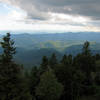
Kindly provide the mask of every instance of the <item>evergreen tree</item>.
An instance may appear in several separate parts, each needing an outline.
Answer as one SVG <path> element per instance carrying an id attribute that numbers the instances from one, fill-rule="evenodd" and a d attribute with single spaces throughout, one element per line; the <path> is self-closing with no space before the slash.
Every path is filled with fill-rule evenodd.
<path id="1" fill-rule="evenodd" d="M 64 92 L 63 92 L 61 100 L 68 100 L 66 99 L 71 100 L 72 100 L 73 96 L 72 95 L 72 87 L 73 83 L 72 85 L 73 81 L 73 71 L 74 69 L 72 65 L 73 63 L 72 64 L 73 60 L 71 55 L 66 56 L 68 55 L 64 55 L 62 59 L 60 64 L 58 64 L 54 70 L 57 77 L 58 81 L 62 83 L 64 87 Z"/>
<path id="2" fill-rule="evenodd" d="M 61 61 L 62 64 L 66 64 L 67 57 L 68 56 L 64 55 Z"/>
<path id="3" fill-rule="evenodd" d="M 43 56 L 41 66 L 40 67 L 41 73 L 44 72 L 48 69 L 49 63 L 48 58 L 45 56 Z"/>
<path id="4" fill-rule="evenodd" d="M 87 41 L 86 41 L 83 46 L 83 52 L 82 50 L 83 54 L 87 55 L 91 54 L 90 49 L 90 43 Z"/>
<path id="5" fill-rule="evenodd" d="M 92 89 L 93 87 L 93 83 L 92 72 L 96 71 L 95 70 L 95 60 L 94 55 L 93 57 L 89 48 L 90 44 L 89 46 L 89 42 L 86 41 L 83 46 L 83 47 L 82 51 L 83 49 L 82 53 L 77 55 L 74 59 L 74 65 L 79 67 L 76 68 L 81 71 L 84 75 L 83 90 L 86 95 L 88 95 L 92 93 L 94 93 L 92 92 L 96 90 Z"/>
<path id="6" fill-rule="evenodd" d="M 55 54 L 54 52 L 51 56 L 50 61 L 49 59 L 49 64 L 51 68 L 55 68 L 54 67 L 57 63 L 57 59 Z"/>
<path id="7" fill-rule="evenodd" d="M 61 100 L 68 100 L 66 99 L 71 100 L 78 100 L 79 96 L 80 98 L 81 86 L 84 79 L 84 75 L 81 73 L 80 69 L 79 69 L 73 64 L 77 63 L 73 61 L 75 60 L 72 58 L 72 55 L 67 55 L 69 56 L 64 55 L 61 61 L 61 64 L 57 65 L 55 69 L 55 72 L 58 79 L 58 81 L 62 83 L 64 87 L 64 90 Z"/>
<path id="8" fill-rule="evenodd" d="M 40 75 L 39 70 L 37 67 L 38 66 L 34 66 L 31 71 L 30 74 L 30 79 L 29 77 L 30 81 L 29 79 L 29 85 L 30 93 L 32 96 L 32 100 L 34 100 L 34 97 L 36 100 L 37 96 L 36 98 L 35 88 L 36 88 L 38 84 L 40 79 Z"/>
<path id="9" fill-rule="evenodd" d="M 3 54 L 1 55 L 0 64 L 0 100 L 30 100 L 30 95 L 27 88 L 26 87 L 25 83 L 24 85 L 24 80 L 22 76 L 20 66 L 14 63 L 13 58 L 13 54 L 15 54 L 15 47 L 13 47 L 14 43 L 11 39 L 10 36 L 10 35 L 8 32 L 6 36 L 4 36 L 2 43 L 1 41 L 1 46 L 3 49 Z"/>
<path id="10" fill-rule="evenodd" d="M 67 55 L 69 56 L 65 55 L 64 55 L 61 61 L 62 64 L 67 65 L 72 65 L 72 55 Z"/>
<path id="11" fill-rule="evenodd" d="M 14 43 L 14 41 L 10 39 L 10 33 L 7 33 L 7 35 L 3 37 L 3 41 L 1 42 L 0 42 L 2 49 L 3 47 L 3 52 L 4 52 L 1 56 L 1 60 L 0 58 L 1 64 L 6 65 L 8 65 L 12 63 L 13 55 L 14 54 L 17 52 L 15 51 L 16 49 L 17 48 L 13 47 Z"/>
<path id="12" fill-rule="evenodd" d="M 72 81 L 73 77 L 72 74 L 73 70 L 72 72 L 72 67 L 67 65 L 67 66 L 63 64 L 58 64 L 60 65 L 57 65 L 55 69 L 54 68 L 56 76 L 58 80 L 64 87 L 64 91 L 61 97 L 61 100 L 68 100 L 66 99 L 71 100 L 72 100 L 72 96 L 73 98 L 72 93 L 72 84 L 73 86 Z"/>
<path id="13" fill-rule="evenodd" d="M 74 71 L 72 81 L 72 92 L 73 100 L 81 100 L 79 98 L 81 97 L 82 93 L 82 87 L 83 87 L 82 83 L 84 82 L 84 77 L 85 79 L 84 74 L 85 73 L 83 73 L 78 69 Z"/>
<path id="14" fill-rule="evenodd" d="M 53 71 L 50 69 L 47 70 L 49 71 L 44 72 L 40 78 L 40 82 L 36 89 L 36 93 L 40 100 L 58 100 L 59 99 L 61 95 L 63 90 L 63 86 L 58 82 L 54 74 L 53 75 Z"/>
<path id="15" fill-rule="evenodd" d="M 91 72 L 95 71 L 95 60 L 94 55 L 93 57 L 89 48 L 90 47 L 89 42 L 86 41 L 83 46 L 83 50 L 82 54 L 81 59 L 80 61 L 82 66 L 81 67 L 84 72 L 86 72 L 88 78 L 89 75 L 90 77 Z"/>

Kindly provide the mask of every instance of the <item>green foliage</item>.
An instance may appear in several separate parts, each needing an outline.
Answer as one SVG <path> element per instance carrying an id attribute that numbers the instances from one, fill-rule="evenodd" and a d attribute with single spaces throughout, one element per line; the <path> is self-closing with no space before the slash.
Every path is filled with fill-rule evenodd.
<path id="1" fill-rule="evenodd" d="M 70 62 L 70 59 L 67 59 L 70 57 L 66 58 L 68 57 L 64 55 L 63 60 L 62 58 L 62 63 L 56 66 L 55 70 L 54 68 L 56 76 L 58 80 L 58 81 L 62 83 L 64 87 L 64 91 L 62 97 L 62 99 L 67 99 L 71 100 L 73 97 L 72 89 L 73 87 L 72 88 L 73 82 L 72 84 L 73 76 L 73 72 L 72 63 L 68 63 Z"/>
<path id="2" fill-rule="evenodd" d="M 29 85 L 30 93 L 32 96 L 32 100 L 34 100 L 36 97 L 35 89 L 37 86 L 39 82 L 40 77 L 40 73 L 38 68 L 35 66 L 34 66 L 31 71 L 30 73 L 29 82 L 28 80 Z"/>
<path id="3" fill-rule="evenodd" d="M 83 54 L 88 55 L 90 54 L 90 47 L 89 49 L 90 43 L 87 41 L 86 41 L 83 46 Z"/>
<path id="4" fill-rule="evenodd" d="M 50 69 L 47 70 L 49 71 L 44 72 L 40 78 L 40 82 L 36 89 L 36 93 L 38 97 L 42 100 L 58 100 L 59 99 L 61 94 L 62 94 L 63 88 L 63 87 L 57 80 L 54 74 L 53 75 L 53 71 Z"/>
<path id="5" fill-rule="evenodd" d="M 57 59 L 55 53 L 53 53 L 50 58 L 49 63 L 50 67 L 54 68 L 53 67 L 57 64 Z"/>
<path id="6" fill-rule="evenodd" d="M 3 54 L 1 55 L 0 64 L 0 100 L 31 100 L 31 97 L 27 88 L 24 82 L 24 79 L 23 79 L 20 66 L 16 64 L 12 61 L 13 57 L 13 54 L 15 54 L 15 47 L 13 47 L 14 42 L 10 39 L 10 35 L 8 32 L 6 36 L 5 35 L 2 42 L 1 43 L 2 49 L 3 47 Z"/>
<path id="7" fill-rule="evenodd" d="M 60 63 L 58 58 L 58 61 L 55 53 L 54 53 L 50 56 L 52 57 L 43 56 L 41 66 L 35 66 L 30 70 L 23 70 L 21 66 L 15 63 L 13 59 L 13 55 L 16 53 L 16 49 L 14 46 L 14 42 L 11 38 L 9 33 L 7 33 L 7 34 L 0 43 L 3 50 L 3 51 L 2 55 L 0 55 L 0 100 L 93 100 L 99 100 L 100 96 L 100 56 L 99 54 L 93 55 L 91 52 L 90 48 L 90 44 L 87 40 L 83 45 L 82 52 L 73 57 L 72 55 L 64 55 L 61 60 Z M 44 55 L 46 52 L 42 51 Z M 47 53 L 50 53 L 49 55 L 52 54 L 48 51 Z M 48 44 L 46 44 L 50 46 L 52 45 Z M 37 57 L 37 54 L 34 56 Z M 31 59 L 26 59 L 29 60 Z"/>
<path id="8" fill-rule="evenodd" d="M 10 39 L 10 33 L 7 33 L 7 35 L 3 37 L 3 41 L 1 42 L 0 42 L 2 49 L 3 47 L 3 52 L 4 52 L 1 56 L 1 62 L 4 64 L 12 63 L 11 62 L 13 58 L 13 53 L 14 55 L 16 51 L 14 50 L 17 48 L 13 47 L 14 43 L 14 41 Z"/>
<path id="9" fill-rule="evenodd" d="M 43 56 L 42 61 L 40 68 L 41 69 L 41 73 L 46 71 L 47 70 L 49 66 L 49 62 L 47 57 L 45 56 Z"/>

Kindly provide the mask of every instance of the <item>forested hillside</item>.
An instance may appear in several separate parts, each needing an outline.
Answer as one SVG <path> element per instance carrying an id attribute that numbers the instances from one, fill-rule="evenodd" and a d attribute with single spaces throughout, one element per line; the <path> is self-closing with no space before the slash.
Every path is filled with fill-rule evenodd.
<path id="1" fill-rule="evenodd" d="M 15 42 L 16 50 L 17 53 L 14 56 L 14 60 L 15 58 L 16 62 L 23 64 L 27 67 L 28 66 L 32 67 L 34 65 L 39 65 L 41 62 L 42 58 L 44 55 L 48 57 L 49 58 L 52 53 L 55 53 L 59 61 L 62 57 L 64 54 L 73 54 L 71 55 L 75 56 L 79 53 L 82 52 L 82 47 L 84 43 L 84 42 L 88 40 L 90 43 L 91 52 L 94 54 L 99 53 L 100 53 L 100 38 L 99 40 L 100 34 L 97 32 L 80 32 L 74 33 L 70 32 L 66 33 L 61 33 L 59 34 L 55 33 L 51 34 L 47 33 L 44 34 L 40 32 L 41 33 L 30 34 L 26 33 L 20 34 L 12 34 L 11 37 Z M 0 35 L 0 40 L 2 39 L 3 35 Z M 0 49 L 0 53 L 2 53 L 2 49 Z"/>
<path id="2" fill-rule="evenodd" d="M 31 50 L 30 53 L 31 57 L 33 56 L 38 57 L 38 55 L 42 54 L 42 59 L 40 64 L 34 67 L 34 63 L 32 68 L 28 70 L 24 68 L 24 66 L 14 60 L 14 55 L 18 54 L 18 50 L 16 53 L 16 44 L 13 40 L 13 37 L 9 34 L 11 33 L 7 33 L 2 39 L 0 43 L 1 47 L 0 49 L 1 53 L 0 58 L 0 100 L 99 100 L 100 98 L 100 54 L 95 52 L 94 55 L 92 50 L 91 42 L 85 41 L 83 45 L 82 45 L 71 47 L 69 49 L 70 52 L 68 54 L 67 51 L 68 49 L 65 49 L 63 53 L 61 55 L 58 51 L 52 50 L 55 53 L 53 53 L 49 50 L 45 51 L 45 49 L 35 51 L 35 55 L 31 55 Z M 72 49 L 76 50 L 77 52 L 74 56 L 70 53 Z M 27 59 L 29 58 L 26 58 L 26 62 L 29 60 L 34 60 L 33 58 Z M 81 47 L 78 51 L 76 47 Z M 50 56 L 46 56 L 47 53 Z M 24 54 L 26 53 L 22 52 L 20 52 Z M 25 54 L 26 57 L 30 54 L 26 55 Z M 29 67 L 27 64 L 27 68 Z M 56 55 L 57 53 L 58 57 Z"/>

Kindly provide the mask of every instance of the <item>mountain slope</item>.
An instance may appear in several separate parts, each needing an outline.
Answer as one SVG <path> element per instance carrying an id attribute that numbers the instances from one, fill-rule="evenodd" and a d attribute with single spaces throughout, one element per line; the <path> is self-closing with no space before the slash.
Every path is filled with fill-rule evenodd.
<path id="1" fill-rule="evenodd" d="M 82 32 L 74 33 L 68 32 L 70 33 L 52 34 L 38 34 L 40 33 L 36 34 L 12 34 L 11 37 L 15 42 L 15 46 L 17 47 L 17 52 L 14 58 L 15 58 L 15 60 L 19 63 L 21 63 L 28 67 L 29 66 L 31 66 L 36 65 L 41 63 L 41 60 L 44 55 L 50 57 L 50 56 L 52 53 L 56 53 L 56 54 L 59 59 L 61 58 L 63 54 L 71 54 L 75 56 L 77 53 L 81 52 L 83 43 L 87 40 L 89 41 L 91 45 L 91 49 L 93 53 L 100 53 L 100 41 L 99 36 L 100 38 L 100 33 L 92 32 Z M 2 53 L 2 49 L 0 47 L 0 53 Z M 0 41 L 2 37 L 2 35 L 1 34 L 0 37 Z"/>

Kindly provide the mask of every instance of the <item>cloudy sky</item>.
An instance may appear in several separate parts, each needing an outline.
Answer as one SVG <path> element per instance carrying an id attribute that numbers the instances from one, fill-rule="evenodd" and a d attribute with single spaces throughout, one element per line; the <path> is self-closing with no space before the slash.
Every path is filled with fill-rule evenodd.
<path id="1" fill-rule="evenodd" d="M 0 30 L 23 30 L 42 31 L 50 31 L 55 32 L 53 31 L 59 32 L 72 31 L 70 32 L 85 31 L 93 31 L 95 32 L 100 31 L 100 0 L 0 0 Z"/>

